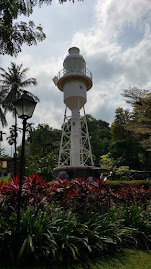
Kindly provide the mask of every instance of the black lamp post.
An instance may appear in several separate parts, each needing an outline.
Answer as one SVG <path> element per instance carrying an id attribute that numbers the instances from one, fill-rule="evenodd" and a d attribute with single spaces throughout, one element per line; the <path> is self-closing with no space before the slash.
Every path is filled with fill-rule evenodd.
<path id="1" fill-rule="evenodd" d="M 35 107 L 37 103 L 31 96 L 26 93 L 24 93 L 14 104 L 19 118 L 23 119 L 23 125 L 22 144 L 21 152 L 20 169 L 20 174 L 19 185 L 18 200 L 17 219 L 17 231 L 21 230 L 20 229 L 20 214 L 21 202 L 22 184 L 22 180 L 24 176 L 25 158 L 25 153 L 24 155 L 25 149 L 25 141 L 26 123 L 27 119 L 31 118 L 33 114 Z"/>

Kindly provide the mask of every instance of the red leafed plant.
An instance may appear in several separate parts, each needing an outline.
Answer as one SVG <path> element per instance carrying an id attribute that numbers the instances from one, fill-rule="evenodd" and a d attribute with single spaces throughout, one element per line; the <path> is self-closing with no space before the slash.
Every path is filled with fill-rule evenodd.
<path id="1" fill-rule="evenodd" d="M 28 204 L 34 205 L 45 202 L 49 202 L 50 193 L 49 189 L 49 183 L 44 180 L 42 180 L 42 177 L 33 174 L 27 177 L 24 177 L 22 185 L 22 195 L 21 193 L 22 198 L 22 202 L 23 206 L 30 205 Z M 19 187 L 19 173 L 18 175 L 11 180 L 10 180 L 6 183 L 1 182 L 0 187 L 0 194 L 5 204 L 9 205 L 10 206 L 15 207 L 17 202 L 17 198 Z"/>
<path id="2" fill-rule="evenodd" d="M 102 179 L 100 179 L 95 182 L 91 183 L 87 180 L 81 179 L 76 179 L 71 182 L 65 180 L 57 179 L 49 184 L 49 183 L 43 180 L 41 176 L 35 175 L 33 174 L 23 179 L 22 192 L 22 206 L 32 205 L 35 206 L 39 205 L 42 206 L 53 203 L 54 205 L 63 207 L 65 209 L 70 209 L 74 212 L 83 213 L 88 212 L 88 213 L 92 210 L 103 210 L 113 205 L 118 206 L 123 203 L 128 204 L 132 202 L 140 203 L 146 206 L 151 197 L 151 189 L 144 190 L 144 186 L 135 185 L 133 186 L 127 186 L 115 191 L 110 188 L 112 187 L 105 185 Z M 4 204 L 15 207 L 17 202 L 17 197 L 19 186 L 19 174 L 16 178 L 14 178 L 6 183 L 0 182 L 0 197 Z"/>
<path id="3" fill-rule="evenodd" d="M 116 193 L 118 197 L 118 203 L 127 203 L 127 204 L 132 202 L 136 202 L 141 204 L 145 206 L 151 198 L 151 188 L 147 189 L 144 189 L 144 186 L 137 185 L 131 186 L 131 185 L 122 188 L 116 191 Z"/>

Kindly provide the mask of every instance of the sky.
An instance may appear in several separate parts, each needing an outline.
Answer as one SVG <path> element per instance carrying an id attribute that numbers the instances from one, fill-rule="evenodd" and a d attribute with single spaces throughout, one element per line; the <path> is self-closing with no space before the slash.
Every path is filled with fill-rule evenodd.
<path id="1" fill-rule="evenodd" d="M 63 102 L 63 94 L 54 84 L 52 80 L 63 67 L 63 63 L 64 59 L 68 53 L 68 49 L 73 46 L 78 47 L 86 62 L 86 67 L 93 73 L 93 86 L 87 94 L 87 102 L 85 106 L 86 113 L 91 114 L 94 118 L 106 121 L 111 125 L 115 116 L 115 111 L 119 106 L 125 109 L 129 108 L 122 95 L 123 89 L 135 87 L 143 89 L 151 90 L 151 0 L 133 0 L 129 1 L 123 0 L 89 0 L 79 1 L 75 0 L 74 5 L 71 0 L 59 5 L 59 0 L 53 0 L 51 5 L 44 5 L 40 8 L 36 6 L 32 15 L 28 18 L 22 15 L 17 19 L 25 21 L 33 20 L 36 25 L 41 24 L 46 35 L 46 39 L 35 46 L 30 46 L 23 45 L 22 51 L 17 58 L 8 56 L 0 56 L 0 66 L 7 70 L 11 62 L 18 64 L 23 64 L 23 67 L 30 67 L 26 78 L 35 77 L 39 85 L 26 88 L 26 89 L 39 97 L 40 101 L 37 105 L 32 118 L 28 121 L 36 124 L 47 124 L 53 128 L 60 129 L 63 122 L 64 112 L 65 106 Z M 10 154 L 10 147 L 5 139 L 9 134 L 9 128 L 14 122 L 11 114 L 7 114 L 8 127 L 3 130 L 6 134 L 0 147 L 5 148 L 5 153 Z M 21 143 L 21 133 L 17 142 Z M 19 119 L 19 124 L 21 127 L 21 122 Z"/>

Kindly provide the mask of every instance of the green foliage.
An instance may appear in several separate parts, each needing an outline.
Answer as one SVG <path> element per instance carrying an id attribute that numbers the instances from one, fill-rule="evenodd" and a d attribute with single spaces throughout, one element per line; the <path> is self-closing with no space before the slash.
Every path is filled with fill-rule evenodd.
<path id="1" fill-rule="evenodd" d="M 111 157 L 115 160 L 117 160 L 117 165 L 120 166 L 128 166 L 131 168 L 139 169 L 139 168 L 141 165 L 140 158 L 139 160 L 139 155 L 142 151 L 142 147 L 140 146 L 138 142 L 132 139 L 127 138 L 127 139 L 117 141 L 112 143 L 109 149 Z"/>
<path id="2" fill-rule="evenodd" d="M 14 179 L 6 184 L 0 183 L 1 198 L 0 215 L 0 251 L 3 259 L 11 260 L 12 263 L 24 264 L 28 263 L 31 265 L 36 263 L 51 266 L 55 264 L 63 264 L 70 268 L 73 262 L 83 260 L 94 255 L 99 255 L 99 257 L 109 254 L 124 247 L 139 247 L 147 249 L 151 249 L 151 229 L 150 225 L 151 219 L 150 203 L 151 189 L 145 190 L 143 186 L 129 186 L 113 191 L 110 186 L 106 186 L 101 180 L 93 183 L 79 179 L 72 182 L 57 180 L 49 184 L 42 180 L 39 176 L 34 176 L 23 179 L 21 220 L 20 233 L 16 232 L 16 224 L 17 220 L 16 211 L 16 202 L 18 186 L 18 178 Z"/>
<path id="3" fill-rule="evenodd" d="M 151 251 L 146 251 L 130 249 L 125 249 L 120 252 L 116 253 L 113 252 L 110 256 L 109 256 L 103 259 L 99 258 L 95 258 L 88 262 L 88 264 L 83 264 L 80 266 L 74 268 L 78 269 L 89 269 L 87 268 L 96 269 L 121 269 L 149 269 L 151 266 Z M 41 268 L 36 268 L 39 269 Z"/>
<path id="4" fill-rule="evenodd" d="M 21 52 L 21 47 L 23 44 L 27 44 L 29 46 L 33 45 L 37 45 L 37 41 L 43 41 L 46 37 L 41 26 L 35 26 L 34 22 L 32 21 L 27 22 L 29 23 L 23 22 L 13 24 L 5 25 L 6 21 L 7 20 L 4 20 L 0 22 L 0 27 L 2 39 L 1 38 L 0 44 L 1 48 L 0 53 L 1 54 L 5 55 L 6 54 L 13 56 L 17 56 L 18 53 Z"/>
<path id="5" fill-rule="evenodd" d="M 14 20 L 18 18 L 19 15 L 30 16 L 33 12 L 33 8 L 38 5 L 41 6 L 45 3 L 47 4 L 51 4 L 52 0 L 27 0 L 29 1 L 23 0 L 10 0 L 12 1 L 6 0 L 1 0 L 0 5 L 0 14 L 1 18 L 0 23 L 0 34 L 1 38 L 0 43 L 0 54 L 7 54 L 13 56 L 17 56 L 20 51 L 21 53 L 21 48 L 23 44 L 26 44 L 30 46 L 32 45 L 36 45 L 38 41 L 43 41 L 46 37 L 41 26 L 41 25 L 36 26 L 33 21 L 29 21 L 28 23 L 22 21 L 18 23 L 17 21 L 15 24 Z M 59 0 L 59 3 L 63 3 L 67 1 L 64 0 Z"/>
<path id="6" fill-rule="evenodd" d="M 1 244 L 1 250 L 3 254 L 8 257 L 11 256 L 15 263 L 30 263 L 28 264 L 39 263 L 49 264 L 56 263 L 62 263 L 70 264 L 74 260 L 78 260 L 85 257 L 85 258 L 92 253 L 101 254 L 107 253 L 120 247 L 125 234 L 127 230 L 120 227 L 120 223 L 117 217 L 117 213 L 113 209 L 110 213 L 99 216 L 93 214 L 89 216 L 86 222 L 81 222 L 77 216 L 69 211 L 65 211 L 62 209 L 54 209 L 50 207 L 45 208 L 43 211 L 37 208 L 28 207 L 26 211 L 21 211 L 21 232 L 19 236 L 20 240 L 18 242 L 18 249 L 13 247 L 17 239 L 18 241 L 18 235 L 14 233 L 16 222 L 16 213 L 9 220 L 5 219 L 2 223 L 3 228 L 0 232 Z M 129 233 L 131 233 L 130 229 L 128 229 Z M 9 232 L 7 231 L 9 226 Z"/>
<path id="7" fill-rule="evenodd" d="M 121 179 L 120 180 L 126 181 L 130 181 L 133 180 L 133 176 L 132 172 L 134 172 L 134 170 L 129 169 L 129 166 L 121 166 L 117 168 L 116 167 L 116 171 L 115 176 L 119 176 L 117 177 Z"/>
<path id="8" fill-rule="evenodd" d="M 26 162 L 25 171 L 27 175 L 37 174 L 41 176 L 45 179 L 50 181 L 51 179 L 52 181 L 53 173 L 53 167 L 54 169 L 57 165 L 57 156 L 52 153 L 48 154 L 43 157 L 40 156 L 42 155 L 30 155 L 26 157 Z"/>
<path id="9" fill-rule="evenodd" d="M 0 177 L 0 182 L 3 181 L 5 183 L 7 183 L 9 179 L 8 175 L 7 177 Z"/>
<path id="10" fill-rule="evenodd" d="M 151 93 L 147 90 L 143 90 L 135 87 L 133 88 L 125 89 L 122 95 L 126 98 L 126 102 L 131 104 L 133 107 L 133 109 L 130 114 L 130 121 L 126 124 L 125 129 L 126 130 L 130 132 L 133 136 L 133 138 L 141 144 L 144 149 L 144 151 L 140 150 L 141 159 L 145 168 L 145 170 L 148 169 L 149 171 L 151 165 L 150 160 L 150 154 L 146 151 L 150 151 L 151 139 L 150 135 L 151 133 L 150 129 L 151 125 L 151 117 L 150 119 L 151 111 Z"/>
<path id="11" fill-rule="evenodd" d="M 129 110 L 125 110 L 122 108 L 117 108 L 115 112 L 115 119 L 111 126 L 112 140 L 113 141 L 121 140 L 126 139 L 131 135 L 131 132 L 126 130 L 125 126 L 129 123 L 130 119 L 130 112 Z"/>
<path id="12" fill-rule="evenodd" d="M 97 120 L 90 115 L 88 115 L 90 114 L 86 115 L 88 127 L 89 133 L 90 138 L 91 136 L 91 142 L 92 152 L 94 156 L 94 162 L 96 166 L 99 165 L 100 157 L 100 156 L 108 153 L 111 139 L 111 135 L 110 130 L 109 123 L 106 122 L 102 120 Z"/>
<path id="13" fill-rule="evenodd" d="M 4 100 L 3 98 L 3 106 L 7 109 L 11 111 L 14 110 L 14 104 L 13 104 L 16 100 L 16 99 L 20 97 L 23 92 L 24 88 L 28 86 L 35 85 L 36 87 L 37 83 L 37 82 L 35 78 L 30 78 L 26 79 L 26 73 L 28 72 L 29 68 L 23 68 L 23 64 L 18 65 L 13 62 L 12 61 L 9 68 L 8 66 L 8 70 L 7 72 L 4 68 L 0 67 L 0 72 L 1 70 L 0 77 L 1 77 L 0 81 L 4 86 L 6 85 L 7 90 L 7 94 L 5 98 Z"/>
<path id="14" fill-rule="evenodd" d="M 41 25 L 37 26 L 36 27 L 32 20 L 27 23 L 21 21 L 19 24 L 18 22 L 14 23 L 14 20 L 20 15 L 24 15 L 29 16 L 33 11 L 33 6 L 36 5 L 37 1 L 26 1 L 18 0 L 20 1 L 11 0 L 13 1 L 5 0 L 0 2 L 0 8 L 1 19 L 0 24 L 0 33 L 1 37 L 0 46 L 0 54 L 7 54 L 13 56 L 17 56 L 17 54 L 21 51 L 21 47 L 24 43 L 30 46 L 30 45 L 37 44 L 37 41 L 41 41 L 45 39 L 45 35 L 42 30 L 42 29 Z"/>
<path id="15" fill-rule="evenodd" d="M 2 87 L 1 86 L 0 93 L 0 105 L 1 103 L 0 108 L 0 121 L 2 125 L 2 127 L 3 127 L 7 126 L 6 113 L 5 107 L 4 109 L 2 102 L 3 104 L 3 101 L 5 98 L 8 92 L 8 88 Z M 1 131 L 0 141 L 4 140 L 3 139 L 3 132 Z"/>
<path id="16" fill-rule="evenodd" d="M 61 137 L 61 130 L 51 128 L 49 125 L 45 124 L 40 124 L 31 132 L 30 133 L 30 143 L 31 155 L 41 155 L 42 157 L 50 153 L 57 154 L 59 153 L 59 149 Z"/>
<path id="17" fill-rule="evenodd" d="M 136 203 L 131 203 L 133 204 L 123 206 L 122 209 L 123 213 L 124 225 L 128 227 L 133 227 L 133 233 L 135 238 L 137 242 L 137 247 L 141 248 L 150 249 L 151 247 L 151 225 L 150 227 L 151 219 L 151 213 L 149 208 L 148 207 L 147 211 L 142 210 L 141 205 L 139 205 Z"/>
<path id="18" fill-rule="evenodd" d="M 100 156 L 100 166 L 103 167 L 107 168 L 108 169 L 113 172 L 115 172 L 116 168 L 116 161 L 112 158 L 111 157 L 110 153 L 108 153 L 105 155 Z"/>
<path id="19" fill-rule="evenodd" d="M 117 160 L 117 166 L 128 166 L 131 168 L 139 169 L 140 168 L 142 164 L 140 160 L 140 155 L 143 151 L 143 150 L 139 142 L 137 137 L 134 134 L 133 129 L 130 130 L 128 127 L 130 123 L 134 120 L 133 119 L 132 113 L 128 110 L 124 110 L 123 108 L 117 108 L 115 112 L 115 119 L 111 126 L 112 139 L 112 143 L 110 144 L 109 151 L 111 155 L 111 157 L 115 160 Z"/>

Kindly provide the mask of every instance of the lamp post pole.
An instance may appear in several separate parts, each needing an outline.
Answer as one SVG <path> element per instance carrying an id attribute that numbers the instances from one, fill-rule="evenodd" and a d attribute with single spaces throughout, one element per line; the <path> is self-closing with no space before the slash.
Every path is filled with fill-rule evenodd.
<path id="1" fill-rule="evenodd" d="M 17 147 L 16 149 L 17 145 L 17 117 L 16 108 L 15 111 L 15 124 L 14 129 L 15 133 L 14 148 L 14 176 L 16 179 L 17 171 Z"/>
<path id="2" fill-rule="evenodd" d="M 22 181 L 24 176 L 25 168 L 25 137 L 26 127 L 26 123 L 27 119 L 25 117 L 23 120 L 23 126 L 22 143 L 21 153 L 20 168 L 20 174 L 19 185 L 18 200 L 17 217 L 17 229 L 19 232 L 20 228 L 20 216 L 21 202 L 22 186 Z"/>
<path id="3" fill-rule="evenodd" d="M 17 224 L 16 231 L 18 234 L 19 236 L 20 232 L 20 217 L 21 203 L 22 187 L 22 183 L 25 172 L 25 139 L 26 125 L 27 119 L 31 118 L 33 114 L 35 107 L 37 103 L 31 96 L 26 93 L 28 92 L 24 92 L 24 93 L 18 100 L 14 102 L 15 108 L 19 118 L 20 118 L 23 120 L 23 124 L 22 143 L 21 154 L 20 167 L 20 171 L 19 188 L 18 195 L 17 214 Z"/>

